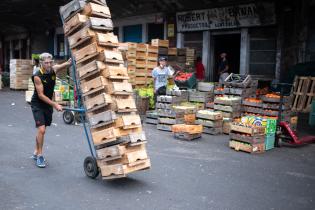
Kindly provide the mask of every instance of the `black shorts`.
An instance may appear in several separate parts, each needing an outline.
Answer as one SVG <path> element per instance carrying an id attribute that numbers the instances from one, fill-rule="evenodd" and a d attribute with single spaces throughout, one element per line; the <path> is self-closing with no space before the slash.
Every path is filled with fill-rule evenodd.
<path id="1" fill-rule="evenodd" d="M 35 126 L 38 127 L 45 125 L 46 126 L 50 126 L 52 121 L 53 108 L 44 108 L 33 106 L 32 107 L 32 111 L 35 122 Z"/>

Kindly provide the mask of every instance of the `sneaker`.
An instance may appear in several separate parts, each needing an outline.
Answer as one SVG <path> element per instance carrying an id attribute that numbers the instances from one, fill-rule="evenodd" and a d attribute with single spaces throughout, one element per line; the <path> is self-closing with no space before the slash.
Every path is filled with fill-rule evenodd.
<path id="1" fill-rule="evenodd" d="M 33 154 L 30 158 L 34 160 L 35 162 L 37 159 L 37 155 L 35 154 Z"/>
<path id="2" fill-rule="evenodd" d="M 37 158 L 36 165 L 40 168 L 44 168 L 46 166 L 44 157 L 41 155 L 39 156 L 37 156 Z"/>

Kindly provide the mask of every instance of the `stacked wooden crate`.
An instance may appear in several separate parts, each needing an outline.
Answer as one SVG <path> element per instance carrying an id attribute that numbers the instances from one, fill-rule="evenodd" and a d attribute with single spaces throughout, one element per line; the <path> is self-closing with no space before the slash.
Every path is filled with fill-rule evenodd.
<path id="1" fill-rule="evenodd" d="M 157 47 L 158 47 L 158 56 L 160 57 L 164 56 L 162 57 L 166 57 L 168 56 L 169 44 L 169 40 L 152 39 L 151 41 L 151 45 Z"/>
<path id="2" fill-rule="evenodd" d="M 146 54 L 147 48 L 146 44 L 140 43 L 137 44 L 136 53 L 136 64 L 135 79 L 134 83 L 136 87 L 143 86 L 145 86 L 147 83 L 147 78 L 146 59 Z"/>
<path id="3" fill-rule="evenodd" d="M 126 44 L 126 51 L 125 51 L 127 62 L 127 66 L 128 74 L 130 78 L 129 80 L 131 84 L 135 85 L 136 69 L 136 55 L 137 43 L 133 43 L 129 42 L 127 43 Z"/>
<path id="4" fill-rule="evenodd" d="M 151 111 L 147 111 L 146 114 L 146 118 L 145 122 L 148 124 L 152 124 L 157 125 L 158 123 L 158 119 L 159 117 L 157 111 L 153 110 Z"/>
<path id="5" fill-rule="evenodd" d="M 64 27 L 65 35 L 68 37 L 69 45 L 76 63 L 77 74 L 79 79 L 80 87 L 84 105 L 87 111 L 86 116 L 90 124 L 91 136 L 96 149 L 97 163 L 102 175 L 103 179 L 109 179 L 123 177 L 130 173 L 140 170 L 146 169 L 150 167 L 150 160 L 147 155 L 145 145 L 146 139 L 142 129 L 140 116 L 136 114 L 136 108 L 131 83 L 128 82 L 129 77 L 120 51 L 118 51 L 118 38 L 112 33 L 113 25 L 110 12 L 105 1 L 96 0 L 87 2 L 75 0 L 60 8 L 61 17 L 65 20 Z"/>
<path id="6" fill-rule="evenodd" d="M 184 112 L 174 109 L 174 106 L 186 101 L 187 101 L 188 95 L 187 91 L 184 91 L 179 90 L 175 91 L 168 91 L 168 95 L 162 95 L 157 97 L 156 109 L 159 116 L 158 120 L 157 129 L 160 130 L 167 131 L 171 131 L 171 125 L 184 123 Z"/>
<path id="7" fill-rule="evenodd" d="M 223 96 L 221 97 L 216 97 L 214 100 L 214 110 L 222 113 L 223 117 L 226 118 L 232 118 L 232 119 L 240 117 L 242 113 L 241 98 L 237 96 Z"/>
<path id="8" fill-rule="evenodd" d="M 28 86 L 28 82 L 30 77 L 32 76 L 33 70 L 32 64 L 32 60 L 15 59 L 11 59 L 10 62 L 10 88 L 16 90 L 27 90 Z"/>
<path id="9" fill-rule="evenodd" d="M 232 73 L 226 78 L 226 79 L 224 83 L 224 94 L 227 95 L 238 96 L 242 98 L 242 99 L 252 97 L 256 97 L 256 92 L 258 84 L 258 80 L 252 80 L 252 79 L 250 75 L 240 75 Z"/>
<path id="10" fill-rule="evenodd" d="M 214 135 L 217 135 L 222 134 L 223 117 L 221 113 L 210 110 L 199 110 L 196 114 L 196 124 L 204 125 L 203 126 L 203 133 Z"/>
<path id="11" fill-rule="evenodd" d="M 243 110 L 245 114 L 245 115 L 250 114 L 258 114 L 262 115 L 263 113 L 263 108 L 262 110 L 263 104 L 261 99 L 253 98 L 246 98 L 242 100 Z"/>
<path id="12" fill-rule="evenodd" d="M 147 84 L 151 84 L 153 82 L 152 73 L 153 69 L 158 66 L 158 48 L 157 46 L 153 46 L 149 44 L 147 44 L 146 57 L 146 71 L 147 75 L 146 76 L 147 80 Z"/>
<path id="13" fill-rule="evenodd" d="M 237 151 L 242 151 L 250 153 L 263 153 L 265 150 L 265 127 L 259 126 L 250 125 L 241 123 L 234 122 L 231 126 L 230 140 L 229 144 L 230 148 L 231 148 Z"/>
<path id="14" fill-rule="evenodd" d="M 262 115 L 267 116 L 274 117 L 278 117 L 280 108 L 280 95 L 274 94 L 275 93 L 271 93 L 269 94 L 263 95 L 261 98 L 263 102 L 262 105 Z M 283 121 L 290 122 L 290 118 L 292 114 L 294 114 L 291 109 L 292 97 L 290 96 L 284 96 L 283 99 L 283 103 L 281 109 L 282 109 L 281 114 L 281 121 Z"/>

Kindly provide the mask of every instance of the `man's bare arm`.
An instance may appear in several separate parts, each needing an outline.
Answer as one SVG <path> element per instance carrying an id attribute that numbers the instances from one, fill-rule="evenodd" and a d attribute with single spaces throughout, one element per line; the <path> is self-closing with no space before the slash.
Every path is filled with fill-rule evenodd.
<path id="1" fill-rule="evenodd" d="M 57 64 L 53 66 L 53 68 L 55 72 L 56 73 L 61 70 L 64 70 L 69 67 L 72 63 L 72 59 L 70 58 L 69 60 L 61 64 Z"/>

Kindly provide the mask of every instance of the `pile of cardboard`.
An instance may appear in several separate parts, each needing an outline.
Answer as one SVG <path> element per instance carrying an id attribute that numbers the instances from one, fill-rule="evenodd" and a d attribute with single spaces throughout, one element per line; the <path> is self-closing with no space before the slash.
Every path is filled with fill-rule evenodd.
<path id="1" fill-rule="evenodd" d="M 124 65 L 122 54 L 118 49 L 118 38 L 112 33 L 113 25 L 111 18 L 111 14 L 104 0 L 79 1 L 75 0 L 60 8 L 60 12 L 64 22 L 64 31 L 68 39 L 71 50 L 76 63 L 77 74 L 79 78 L 80 88 L 84 105 L 87 111 L 86 117 L 89 122 L 92 139 L 96 150 L 97 164 L 101 171 L 103 179 L 109 179 L 123 177 L 130 173 L 141 170 L 150 168 L 150 162 L 146 150 L 146 138 L 142 128 L 140 116 L 136 112 L 136 107 L 134 99 L 132 85 L 128 82 L 129 78 L 127 69 Z"/>
<path id="2" fill-rule="evenodd" d="M 32 61 L 30 60 L 15 59 L 11 59 L 10 62 L 10 88 L 16 90 L 27 90 L 28 88 L 28 83 L 29 79 L 32 75 L 33 70 Z"/>

